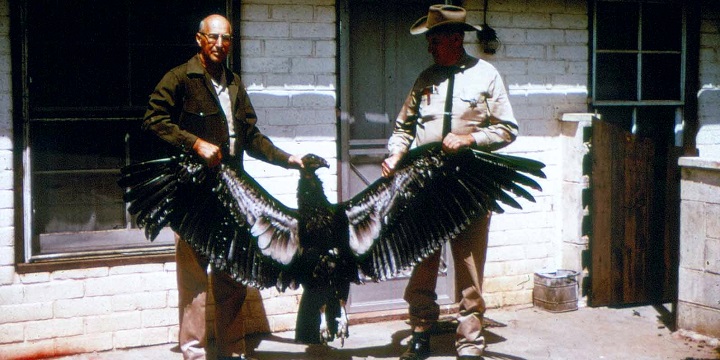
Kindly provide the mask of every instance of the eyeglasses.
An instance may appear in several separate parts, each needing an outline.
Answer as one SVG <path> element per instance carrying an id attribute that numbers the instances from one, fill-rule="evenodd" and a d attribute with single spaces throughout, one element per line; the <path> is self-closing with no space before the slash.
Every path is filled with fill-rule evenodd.
<path id="1" fill-rule="evenodd" d="M 204 36 L 205 36 L 209 43 L 213 44 L 217 43 L 218 40 L 221 39 L 222 43 L 226 44 L 230 43 L 233 37 L 229 34 L 208 33 L 200 32 L 199 33 Z"/>

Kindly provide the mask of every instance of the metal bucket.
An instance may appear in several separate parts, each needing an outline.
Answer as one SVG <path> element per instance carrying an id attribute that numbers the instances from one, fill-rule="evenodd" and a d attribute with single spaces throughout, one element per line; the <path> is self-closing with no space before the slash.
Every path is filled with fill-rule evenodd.
<path id="1" fill-rule="evenodd" d="M 534 273 L 533 304 L 535 306 L 551 312 L 564 312 L 577 310 L 578 306 L 577 290 L 578 286 L 577 278 L 578 272 L 570 270 L 558 270 L 554 272 L 538 273 Z"/>

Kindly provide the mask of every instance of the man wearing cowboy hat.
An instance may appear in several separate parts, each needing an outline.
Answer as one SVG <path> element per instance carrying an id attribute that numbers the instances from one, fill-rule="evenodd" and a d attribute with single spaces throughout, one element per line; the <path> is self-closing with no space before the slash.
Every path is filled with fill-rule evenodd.
<path id="1" fill-rule="evenodd" d="M 466 12 L 463 8 L 450 5 L 431 5 L 427 16 L 420 18 L 410 29 L 411 35 L 425 34 L 429 51 L 435 63 L 419 75 L 398 116 L 388 144 L 390 155 L 382 164 L 383 177 L 393 176 L 397 164 L 410 148 L 433 142 L 442 141 L 444 151 L 456 152 L 464 148 L 474 148 L 489 151 L 499 149 L 514 141 L 517 135 L 517 126 L 504 84 L 497 70 L 487 62 L 468 55 L 463 47 L 464 33 L 481 29 L 465 22 Z M 459 359 L 480 359 L 485 346 L 482 330 L 482 322 L 485 306 L 482 296 L 483 273 L 487 247 L 490 213 L 472 223 L 450 243 L 455 265 L 456 298 L 460 299 L 455 343 Z M 401 360 L 426 359 L 430 354 L 429 330 L 439 319 L 439 307 L 435 290 L 441 252 L 436 252 L 417 265 L 414 269 L 404 295 L 409 305 L 410 322 L 414 332 L 408 348 L 401 356 Z"/>

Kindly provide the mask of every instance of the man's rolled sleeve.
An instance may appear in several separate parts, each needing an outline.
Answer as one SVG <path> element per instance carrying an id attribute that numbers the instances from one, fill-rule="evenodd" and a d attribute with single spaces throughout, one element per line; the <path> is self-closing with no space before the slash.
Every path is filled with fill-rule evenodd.
<path id="1" fill-rule="evenodd" d="M 496 150 L 506 146 L 513 142 L 517 136 L 518 133 L 517 126 L 511 123 L 503 123 L 501 124 L 493 125 L 489 127 L 483 128 L 478 131 L 471 134 L 474 139 L 476 144 L 476 148 L 484 150 Z"/>

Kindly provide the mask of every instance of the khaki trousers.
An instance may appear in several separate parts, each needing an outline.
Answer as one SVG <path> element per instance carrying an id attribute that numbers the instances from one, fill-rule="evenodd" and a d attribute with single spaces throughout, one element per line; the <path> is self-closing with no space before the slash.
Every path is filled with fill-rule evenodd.
<path id="1" fill-rule="evenodd" d="M 455 269 L 455 277 L 456 299 L 459 303 L 459 311 L 457 315 L 458 325 L 456 332 L 456 347 L 459 355 L 481 355 L 485 347 L 482 331 L 482 321 L 485 310 L 485 304 L 482 294 L 483 275 L 487 249 L 490 218 L 489 212 L 486 217 L 482 217 L 473 222 L 455 239 L 450 242 Z M 409 304 L 410 322 L 412 326 L 429 326 L 438 320 L 440 311 L 435 290 L 437 282 L 441 251 L 439 251 L 424 260 L 414 268 L 410 279 L 405 291 L 404 298 Z"/>
<path id="2" fill-rule="evenodd" d="M 197 254 L 187 243 L 176 236 L 176 248 L 177 276 L 179 297 L 178 301 L 179 317 L 179 344 L 185 360 L 214 359 L 218 357 L 231 356 L 237 356 L 245 353 L 245 329 L 241 309 L 247 293 L 246 287 L 236 282 L 227 275 L 219 272 L 208 272 L 208 261 Z M 208 298 L 208 287 L 211 287 L 211 295 L 214 300 L 214 307 Z"/>

